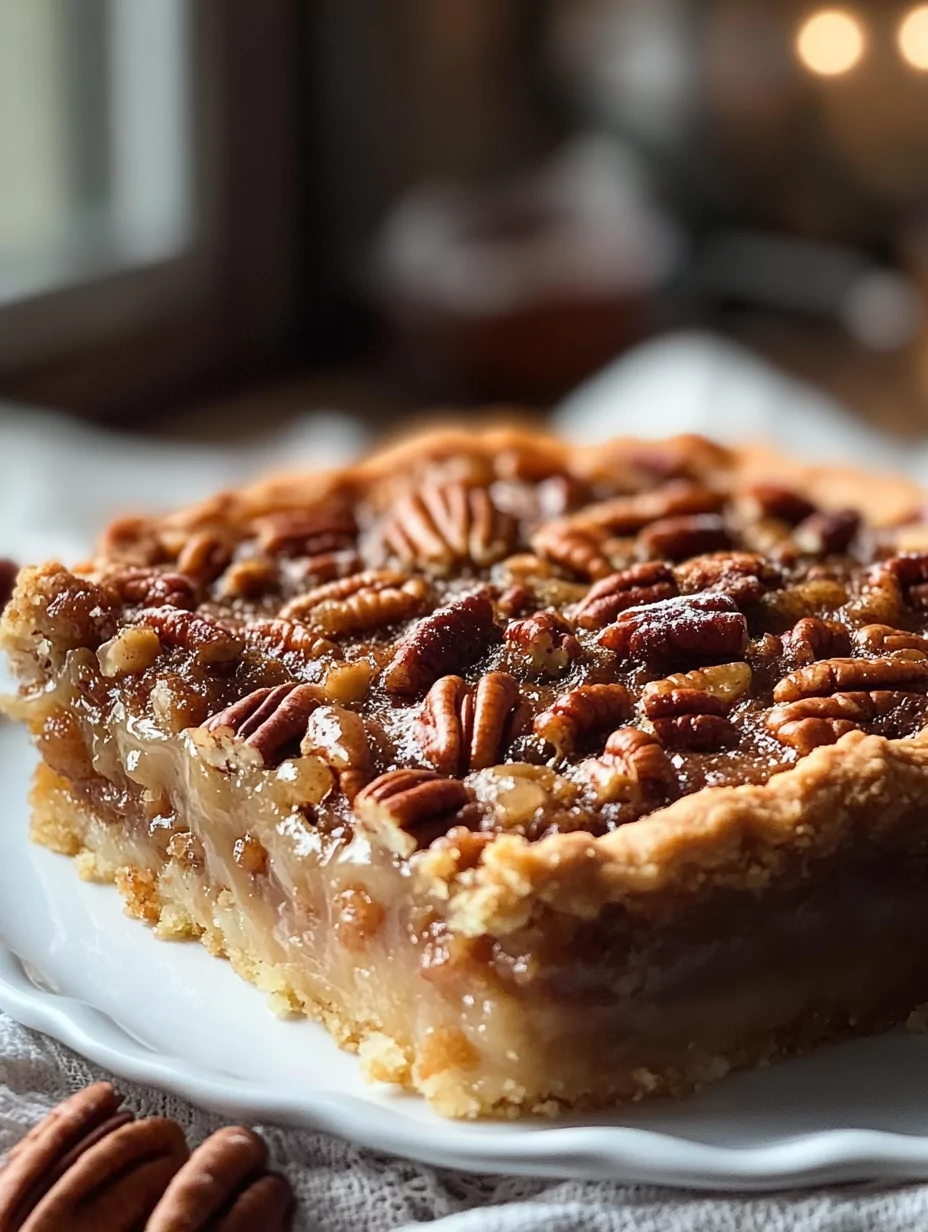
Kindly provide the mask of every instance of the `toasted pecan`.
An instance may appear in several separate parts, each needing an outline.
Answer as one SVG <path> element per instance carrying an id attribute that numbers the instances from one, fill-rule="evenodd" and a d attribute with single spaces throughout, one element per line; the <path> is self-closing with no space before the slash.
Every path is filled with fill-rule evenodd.
<path id="1" fill-rule="evenodd" d="M 559 755 L 571 752 L 582 738 L 610 726 L 628 715 L 631 705 L 631 699 L 627 688 L 620 684 L 580 685 L 558 696 L 549 708 L 537 715 L 534 721 L 534 731 L 555 747 Z"/>
<path id="2" fill-rule="evenodd" d="M 501 634 L 494 621 L 493 605 L 485 593 L 477 592 L 459 598 L 416 622 L 400 642 L 383 675 L 383 683 L 388 692 L 398 694 L 416 694 L 429 688 L 440 675 L 471 662 L 491 645 L 500 640 Z"/>
<path id="3" fill-rule="evenodd" d="M 401 769 L 388 772 L 367 785 L 356 797 L 354 806 L 359 828 L 397 854 L 407 856 L 413 853 L 419 844 L 419 836 L 436 822 L 450 818 L 468 803 L 470 797 L 463 783 L 427 770 Z"/>

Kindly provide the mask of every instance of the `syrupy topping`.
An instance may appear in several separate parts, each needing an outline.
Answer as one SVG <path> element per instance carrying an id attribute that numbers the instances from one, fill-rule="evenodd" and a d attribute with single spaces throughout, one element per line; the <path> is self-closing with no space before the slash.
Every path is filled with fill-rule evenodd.
<path id="1" fill-rule="evenodd" d="M 51 666 L 79 647 L 95 651 L 99 672 L 88 688 L 101 712 L 116 701 L 160 731 L 244 743 L 268 765 L 309 756 L 329 765 L 333 788 L 306 813 L 320 826 L 365 831 L 404 856 L 453 828 L 479 836 L 511 831 L 532 839 L 573 829 L 600 835 L 706 786 L 760 782 L 855 728 L 897 739 L 928 724 L 928 552 L 902 551 L 922 534 L 917 523 L 875 531 L 854 510 L 818 510 L 804 494 L 771 484 L 721 491 L 650 468 L 638 492 L 565 473 L 500 473 L 463 455 L 329 496 L 313 505 L 179 529 L 180 522 L 122 522 L 111 529 L 91 574 L 44 573 L 45 608 L 37 626 Z"/>

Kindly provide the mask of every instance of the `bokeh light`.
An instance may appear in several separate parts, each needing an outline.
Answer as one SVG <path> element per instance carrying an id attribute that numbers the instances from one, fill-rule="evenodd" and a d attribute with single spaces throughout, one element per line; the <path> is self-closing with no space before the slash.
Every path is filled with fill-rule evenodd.
<path id="1" fill-rule="evenodd" d="M 920 5 L 909 10 L 900 23 L 897 38 L 900 53 L 905 61 L 912 67 L 921 71 L 928 71 L 928 5 Z"/>
<path id="2" fill-rule="evenodd" d="M 847 73 L 857 65 L 864 53 L 865 39 L 862 23 L 854 14 L 842 9 L 824 9 L 815 12 L 805 19 L 798 30 L 796 45 L 797 53 L 804 66 L 813 73 L 823 76 L 837 76 Z"/>

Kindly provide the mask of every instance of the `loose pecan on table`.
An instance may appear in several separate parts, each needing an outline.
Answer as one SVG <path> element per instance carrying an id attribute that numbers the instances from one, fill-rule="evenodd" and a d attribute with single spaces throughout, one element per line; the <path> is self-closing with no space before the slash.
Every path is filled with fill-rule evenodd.
<path id="1" fill-rule="evenodd" d="M 289 1182 L 280 1174 L 267 1171 L 268 1151 L 263 1139 L 247 1128 L 237 1126 L 220 1129 L 195 1150 L 171 1181 L 146 1227 L 146 1232 L 285 1232 L 292 1226 L 293 1196 Z"/>
<path id="2" fill-rule="evenodd" d="M 143 609 L 132 618 L 156 631 L 163 646 L 182 648 L 191 652 L 203 663 L 217 663 L 228 662 L 238 657 L 243 649 L 242 639 L 211 618 L 174 607 L 162 606 Z"/>
<path id="3" fill-rule="evenodd" d="M 471 689 L 459 676 L 449 675 L 441 678 L 432 687 L 426 697 L 415 729 L 418 745 L 429 762 L 443 775 L 461 775 L 497 764 L 511 736 L 511 720 L 519 701 L 519 688 L 515 679 L 506 672 L 490 672 Z"/>
<path id="4" fill-rule="evenodd" d="M 661 559 L 677 561 L 731 547 L 731 540 L 723 518 L 717 514 L 693 514 L 660 519 L 639 531 L 636 541 L 636 554 L 643 560 Z"/>
<path id="5" fill-rule="evenodd" d="M 438 574 L 448 574 L 458 566 L 471 564 L 484 569 L 511 552 L 516 537 L 516 523 L 512 516 L 498 508 L 486 488 L 469 484 L 461 480 L 426 482 L 417 490 L 406 493 L 397 500 L 378 529 L 378 536 L 387 553 L 409 568 L 419 568 Z"/>
<path id="6" fill-rule="evenodd" d="M 423 836 L 458 812 L 469 802 L 469 794 L 461 780 L 443 777 L 430 770 L 398 769 L 382 775 L 366 786 L 355 799 L 354 810 L 359 829 L 384 844 L 397 855 L 408 856 L 416 850 Z"/>
<path id="7" fill-rule="evenodd" d="M 668 565 L 658 562 L 649 562 L 632 566 L 603 578 L 595 583 L 584 598 L 573 610 L 573 618 L 580 627 L 586 629 L 598 629 L 615 620 L 619 613 L 631 607 L 642 606 L 675 597 L 677 593 L 677 583 Z"/>
<path id="8" fill-rule="evenodd" d="M 622 612 L 615 623 L 607 627 L 600 636 L 600 643 L 623 658 L 641 659 L 647 662 L 723 662 L 742 658 L 748 643 L 747 622 L 732 599 L 721 593 L 705 593 L 670 599 Z"/>
<path id="9" fill-rule="evenodd" d="M 510 652 L 519 659 L 527 671 L 538 674 L 555 675 L 565 670 L 573 660 L 581 655 L 582 649 L 569 622 L 554 612 L 542 611 L 519 621 L 512 622 L 505 629 L 504 637 Z"/>
<path id="10" fill-rule="evenodd" d="M 342 651 L 335 643 L 321 635 L 314 629 L 298 621 L 282 618 L 249 621 L 239 632 L 246 645 L 254 648 L 271 657 L 280 657 L 286 654 L 293 654 L 306 659 L 316 659 L 327 655 L 338 659 L 342 658 Z"/>
<path id="11" fill-rule="evenodd" d="M 853 510 L 841 510 L 830 512 L 817 512 L 804 519 L 796 528 L 793 534 L 793 541 L 800 550 L 808 554 L 823 555 L 843 552 L 848 548 L 860 528 L 861 520 L 860 514 Z"/>
<path id="12" fill-rule="evenodd" d="M 485 593 L 476 592 L 457 599 L 416 622 L 401 640 L 383 674 L 383 683 L 389 693 L 411 695 L 427 690 L 440 676 L 471 662 L 493 644 L 501 639 L 501 633 L 495 623 L 492 603 Z"/>
<path id="13" fill-rule="evenodd" d="M 876 690 L 900 690 L 910 692 L 925 692 L 928 687 L 928 660 L 884 656 L 874 659 L 836 658 L 814 662 L 784 677 L 774 688 L 773 697 L 775 702 L 790 702 L 812 697 L 821 697 L 840 692 L 852 692 Z"/>
<path id="14" fill-rule="evenodd" d="M 129 1110 L 120 1111 L 121 1098 L 107 1082 L 86 1087 L 57 1107 L 13 1148 L 0 1175 L 0 1229 L 21 1232 L 135 1232 L 151 1214 L 169 1182 L 189 1156 L 183 1134 L 176 1122 L 159 1117 L 136 1121 Z"/>
<path id="15" fill-rule="evenodd" d="M 581 777 L 591 783 L 601 803 L 622 801 L 634 804 L 658 798 L 669 798 L 676 794 L 678 782 L 675 770 L 663 747 L 655 736 L 633 727 L 621 727 L 608 737 L 602 756 L 583 761 L 579 767 Z"/>
<path id="16" fill-rule="evenodd" d="M 211 717 L 203 725 L 207 731 L 216 732 L 226 729 L 231 730 L 235 736 L 258 751 L 267 766 L 283 759 L 289 746 L 300 740 L 305 732 L 310 715 L 321 704 L 322 694 L 316 685 L 290 683 L 270 688 L 259 688 Z"/>
<path id="17" fill-rule="evenodd" d="M 360 716 L 344 707 L 335 705 L 321 705 L 311 713 L 300 748 L 302 753 L 320 756 L 333 770 L 340 789 L 350 802 L 371 778 L 371 756 L 366 729 Z"/>
<path id="18" fill-rule="evenodd" d="M 559 757 L 572 752 L 583 738 L 610 727 L 628 716 L 631 708 L 631 699 L 628 691 L 622 684 L 595 684 L 578 686 L 558 696 L 550 707 L 538 714 L 534 721 L 534 732 L 555 747 Z"/>
<path id="19" fill-rule="evenodd" d="M 364 572 L 319 586 L 285 604 L 280 613 L 281 618 L 305 621 L 330 638 L 385 628 L 418 615 L 427 606 L 432 590 L 424 579 L 389 570 L 377 570 Z"/>

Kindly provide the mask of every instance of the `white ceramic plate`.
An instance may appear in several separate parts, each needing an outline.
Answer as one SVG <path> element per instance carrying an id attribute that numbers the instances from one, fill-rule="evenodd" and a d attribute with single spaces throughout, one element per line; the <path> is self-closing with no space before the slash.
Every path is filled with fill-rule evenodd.
<path id="1" fill-rule="evenodd" d="M 731 1078 L 687 1102 L 631 1109 L 615 1117 L 556 1122 L 465 1124 L 441 1121 L 417 1098 L 363 1084 L 353 1058 L 339 1051 L 321 1028 L 309 1022 L 280 1022 L 270 1014 L 261 995 L 197 945 L 159 942 L 142 924 L 124 917 L 116 889 L 80 883 L 69 861 L 28 843 L 26 795 L 33 759 L 24 734 L 0 723 L 0 1006 L 18 1020 L 52 1035 L 118 1075 L 164 1088 L 228 1115 L 330 1130 L 356 1142 L 439 1165 L 484 1171 L 541 1175 L 601 1177 L 711 1188 L 763 1189 L 859 1178 L 928 1176 L 928 1038 L 893 1036 L 823 1050 L 811 1058 Z"/>

